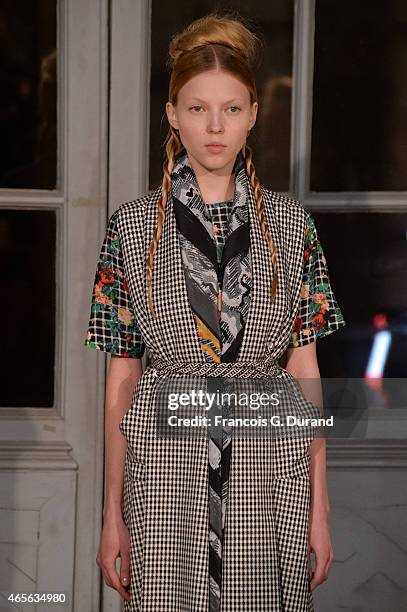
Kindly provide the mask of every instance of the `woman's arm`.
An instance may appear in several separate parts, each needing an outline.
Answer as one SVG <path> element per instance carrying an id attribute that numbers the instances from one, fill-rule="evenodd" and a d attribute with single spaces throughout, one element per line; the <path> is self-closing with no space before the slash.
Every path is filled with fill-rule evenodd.
<path id="1" fill-rule="evenodd" d="M 326 480 L 326 443 L 324 437 L 317 437 L 310 443 L 310 470 L 311 492 L 310 515 L 310 539 L 311 549 L 315 551 L 317 556 L 317 567 L 311 585 L 311 589 L 315 587 L 326 579 L 333 559 L 333 555 L 328 526 L 328 517 L 330 508 Z M 322 408 L 322 391 L 320 381 L 320 375 L 316 352 L 316 341 L 291 349 L 287 349 L 287 355 L 286 370 L 298 380 L 306 398 L 316 406 Z"/>
<path id="2" fill-rule="evenodd" d="M 103 515 L 115 515 L 122 512 L 122 499 L 124 466 L 127 443 L 119 428 L 120 421 L 129 408 L 135 386 L 142 374 L 142 364 L 141 359 L 119 357 L 112 354 L 107 377 L 105 411 L 105 459 L 106 483 Z"/>
<path id="3" fill-rule="evenodd" d="M 123 598 L 129 600 L 129 594 L 124 587 L 129 587 L 130 539 L 129 534 L 123 520 L 122 503 L 125 458 L 127 443 L 119 428 L 120 421 L 129 408 L 131 403 L 134 388 L 142 373 L 142 364 L 141 359 L 133 358 L 126 358 L 112 355 L 109 367 L 106 388 L 105 415 L 105 495 L 103 511 L 103 526 L 100 545 L 96 561 L 102 572 L 106 584 L 118 591 Z M 120 556 L 120 577 L 116 570 L 116 560 Z"/>

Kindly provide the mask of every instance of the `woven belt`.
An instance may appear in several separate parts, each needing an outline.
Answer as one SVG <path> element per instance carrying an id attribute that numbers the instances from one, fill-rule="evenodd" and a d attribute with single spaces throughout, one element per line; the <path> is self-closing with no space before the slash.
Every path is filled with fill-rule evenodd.
<path id="1" fill-rule="evenodd" d="M 157 371 L 158 376 L 173 375 L 171 374 L 189 375 L 201 377 L 226 377 L 249 378 L 260 378 L 274 376 L 279 373 L 282 369 L 275 358 L 268 356 L 262 361 L 253 361 L 215 362 L 176 362 L 162 358 L 153 354 L 149 366 Z"/>

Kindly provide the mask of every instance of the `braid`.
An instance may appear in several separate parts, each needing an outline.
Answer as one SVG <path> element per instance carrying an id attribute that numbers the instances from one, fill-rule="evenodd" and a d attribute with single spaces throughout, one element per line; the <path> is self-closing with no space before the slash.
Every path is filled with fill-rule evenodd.
<path id="1" fill-rule="evenodd" d="M 163 166 L 162 192 L 157 207 L 157 224 L 151 241 L 149 247 L 146 265 L 147 288 L 148 296 L 148 304 L 153 317 L 157 317 L 153 302 L 152 287 L 153 263 L 154 259 L 163 231 L 165 219 L 165 213 L 169 194 L 171 190 L 171 175 L 174 165 L 176 156 L 183 147 L 177 132 L 171 126 L 166 139 L 165 147 L 166 157 Z"/>
<path id="2" fill-rule="evenodd" d="M 268 226 L 265 219 L 264 206 L 264 202 L 260 187 L 260 182 L 256 174 L 252 156 L 252 150 L 246 143 L 243 147 L 243 154 L 246 164 L 246 170 L 255 194 L 256 206 L 256 211 L 263 235 L 269 246 L 273 268 L 273 278 L 271 290 L 272 301 L 275 297 L 277 288 L 277 249 L 273 242 Z"/>

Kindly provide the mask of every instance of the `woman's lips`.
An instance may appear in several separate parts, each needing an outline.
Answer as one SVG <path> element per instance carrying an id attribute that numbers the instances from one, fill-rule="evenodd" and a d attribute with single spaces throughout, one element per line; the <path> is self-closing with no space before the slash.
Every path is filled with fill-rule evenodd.
<path id="1" fill-rule="evenodd" d="M 219 153 L 223 151 L 226 147 L 226 145 L 218 144 L 209 144 L 204 146 L 212 153 Z"/>

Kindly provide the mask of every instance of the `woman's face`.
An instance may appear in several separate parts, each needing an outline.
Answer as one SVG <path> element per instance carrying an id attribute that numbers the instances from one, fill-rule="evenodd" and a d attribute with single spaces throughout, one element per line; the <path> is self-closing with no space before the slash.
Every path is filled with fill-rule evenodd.
<path id="1" fill-rule="evenodd" d="M 250 95 L 248 90 L 242 82 L 229 73 L 219 70 L 210 70 L 192 78 L 179 90 L 176 106 L 167 101 L 166 110 L 168 119 L 171 126 L 179 131 L 180 138 L 192 164 L 208 171 L 231 171 L 237 155 L 246 141 L 248 131 L 252 128 L 256 120 L 257 110 L 257 103 L 250 104 Z"/>

